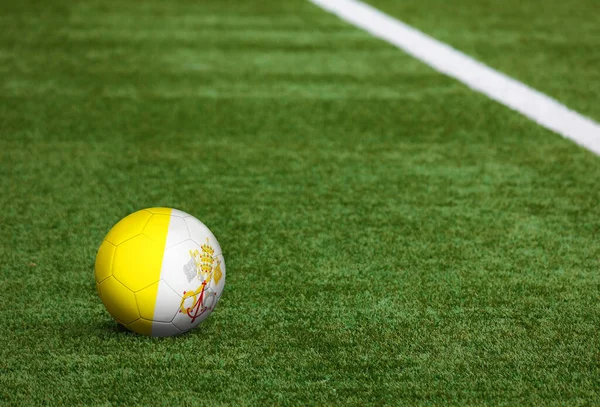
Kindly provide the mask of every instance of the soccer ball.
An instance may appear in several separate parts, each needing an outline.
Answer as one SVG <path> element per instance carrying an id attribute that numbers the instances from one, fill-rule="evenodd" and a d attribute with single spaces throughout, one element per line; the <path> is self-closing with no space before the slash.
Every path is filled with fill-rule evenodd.
<path id="1" fill-rule="evenodd" d="M 210 230 L 196 218 L 184 212 L 169 208 L 150 208 L 133 213 L 119 221 L 107 234 L 98 251 L 95 264 L 95 276 L 98 293 L 107 310 L 115 320 L 130 330 L 149 336 L 170 336 L 185 332 L 197 326 L 210 315 L 222 294 L 225 282 L 225 262 L 218 242 Z"/>

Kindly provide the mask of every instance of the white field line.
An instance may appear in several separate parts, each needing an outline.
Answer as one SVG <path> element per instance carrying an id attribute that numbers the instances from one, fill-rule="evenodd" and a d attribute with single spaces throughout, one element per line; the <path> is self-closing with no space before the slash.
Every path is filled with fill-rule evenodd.
<path id="1" fill-rule="evenodd" d="M 524 115 L 542 126 L 567 138 L 595 153 L 600 155 L 600 124 L 570 109 L 546 95 L 485 65 L 453 48 L 368 5 L 356 0 L 308 0 L 313 3 L 377 37 L 390 43 L 442 73 L 458 80 L 473 89 L 486 95 L 490 98 Z"/>

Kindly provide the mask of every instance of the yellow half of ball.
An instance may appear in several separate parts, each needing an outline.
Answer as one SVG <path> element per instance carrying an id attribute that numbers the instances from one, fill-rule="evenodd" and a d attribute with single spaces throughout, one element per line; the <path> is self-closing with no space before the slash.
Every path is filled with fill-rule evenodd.
<path id="1" fill-rule="evenodd" d="M 95 269 L 95 276 L 99 294 L 109 313 L 119 322 L 133 331 L 147 335 L 152 335 L 152 320 L 157 296 L 164 250 L 167 238 L 172 208 L 152 208 L 136 212 L 124 218 L 111 229 L 101 245 L 96 258 Z"/>

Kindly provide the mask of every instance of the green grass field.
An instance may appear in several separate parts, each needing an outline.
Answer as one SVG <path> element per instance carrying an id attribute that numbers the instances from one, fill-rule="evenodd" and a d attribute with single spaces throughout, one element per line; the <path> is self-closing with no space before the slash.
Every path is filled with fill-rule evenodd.
<path id="1" fill-rule="evenodd" d="M 600 405 L 600 158 L 415 60 L 303 0 L 107 1 L 24 0 L 0 4 L 0 405 L 75 405 Z M 227 265 L 227 283 L 219 307 L 199 329 L 181 336 L 161 339 L 142 337 L 118 328 L 96 294 L 93 272 L 95 254 L 104 236 L 118 220 L 137 209 L 166 205 L 194 214 L 211 228 L 222 245 Z M 463 0 L 450 8 L 441 1 L 403 2 L 376 0 L 370 3 L 599 120 L 600 21 L 595 1 L 545 2 L 538 14 L 533 0 L 503 2 Z"/>

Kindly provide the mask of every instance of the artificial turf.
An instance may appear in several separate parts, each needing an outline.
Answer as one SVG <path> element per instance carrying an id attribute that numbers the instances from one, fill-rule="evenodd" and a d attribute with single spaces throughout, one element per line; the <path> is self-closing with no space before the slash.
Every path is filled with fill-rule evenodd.
<path id="1" fill-rule="evenodd" d="M 600 403 L 600 187 L 600 158 L 436 72 L 304 1 L 91 1 L 25 0 L 1 5 L 0 74 L 0 402 L 6 405 L 433 405 L 591 405 Z M 93 264 L 97 247 L 110 227 L 128 213 L 149 206 L 173 206 L 197 216 L 213 230 L 223 247 L 228 271 L 224 295 L 212 316 L 197 330 L 179 337 L 155 339 L 127 333 L 112 321 L 94 290 Z"/>
<path id="2" fill-rule="evenodd" d="M 597 99 L 600 94 L 600 54 L 598 50 L 600 42 L 600 20 L 599 3 L 595 0 L 576 0 L 567 2 L 559 0 L 547 0 L 542 2 L 533 0 L 463 0 L 457 1 L 435 0 L 406 1 L 388 0 L 367 0 L 370 4 L 499 70 L 559 100 L 577 111 L 600 121 L 600 104 Z"/>

